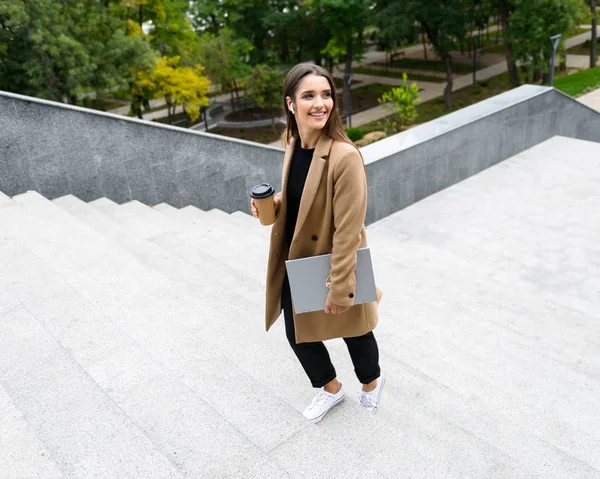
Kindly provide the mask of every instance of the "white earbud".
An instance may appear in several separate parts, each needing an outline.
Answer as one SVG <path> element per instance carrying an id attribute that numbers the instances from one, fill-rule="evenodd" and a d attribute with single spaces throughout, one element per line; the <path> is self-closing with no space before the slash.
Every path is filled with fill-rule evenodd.
<path id="1" fill-rule="evenodd" d="M 290 105 L 289 109 L 293 115 L 294 114 L 295 114 L 293 106 L 294 105 Z"/>

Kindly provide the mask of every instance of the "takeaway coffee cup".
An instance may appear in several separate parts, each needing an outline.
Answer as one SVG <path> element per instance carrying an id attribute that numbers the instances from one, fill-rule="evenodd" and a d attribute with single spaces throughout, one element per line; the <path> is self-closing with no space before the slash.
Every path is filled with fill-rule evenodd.
<path id="1" fill-rule="evenodd" d="M 251 196 L 254 200 L 255 207 L 258 211 L 259 218 L 261 225 L 272 225 L 275 221 L 275 210 L 274 195 L 275 191 L 271 185 L 267 183 L 262 183 L 251 189 Z"/>

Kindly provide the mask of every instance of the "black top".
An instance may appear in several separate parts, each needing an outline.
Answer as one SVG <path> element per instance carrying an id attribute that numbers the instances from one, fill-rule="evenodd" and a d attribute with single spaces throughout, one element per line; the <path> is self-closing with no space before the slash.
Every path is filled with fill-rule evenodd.
<path id="1" fill-rule="evenodd" d="M 287 212 L 285 232 L 288 247 L 290 246 L 293 236 L 298 216 L 300 203 L 304 187 L 307 177 L 309 169 L 315 149 L 305 149 L 301 147 L 301 141 L 298 137 L 292 158 L 291 163 L 287 186 Z"/>

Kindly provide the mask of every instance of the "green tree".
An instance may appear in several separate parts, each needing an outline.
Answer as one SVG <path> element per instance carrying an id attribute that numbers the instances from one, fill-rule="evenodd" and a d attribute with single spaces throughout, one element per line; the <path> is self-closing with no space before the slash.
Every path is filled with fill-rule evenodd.
<path id="1" fill-rule="evenodd" d="M 75 103 L 79 95 L 90 89 L 100 90 L 116 85 L 123 85 L 133 78 L 136 66 L 152 63 L 152 54 L 148 45 L 139 37 L 126 35 L 120 21 L 102 4 L 93 0 L 66 0 L 60 3 L 49 0 L 16 0 L 11 4 L 0 3 L 0 35 L 2 39 L 0 50 L 0 88 L 28 95 Z"/>
<path id="2" fill-rule="evenodd" d="M 362 33 L 370 20 L 370 7 L 372 2 L 368 0 L 307 0 L 306 3 L 315 15 L 319 15 L 329 31 L 331 36 L 322 51 L 334 60 L 343 56 L 345 63 L 344 75 L 350 75 L 353 59 L 362 57 L 364 46 Z"/>
<path id="3" fill-rule="evenodd" d="M 446 110 L 450 111 L 452 107 L 452 90 L 453 86 L 452 63 L 450 52 L 456 49 L 465 42 L 469 28 L 470 0 L 447 0 L 442 3 L 432 2 L 425 0 L 407 0 L 402 2 L 390 1 L 381 7 L 377 13 L 376 20 L 381 29 L 389 28 L 391 32 L 403 38 L 415 40 L 421 31 L 425 32 L 435 51 L 445 64 L 447 82 L 444 93 Z"/>
<path id="4" fill-rule="evenodd" d="M 387 133 L 396 133 L 401 131 L 403 125 L 409 124 L 415 120 L 418 115 L 416 107 L 420 100 L 419 87 L 415 82 L 409 85 L 407 74 L 404 72 L 402 84 L 398 87 L 396 87 L 385 93 L 377 101 L 383 105 L 389 105 L 394 112 L 393 117 L 387 122 L 386 127 Z"/>
<path id="5" fill-rule="evenodd" d="M 200 32 L 218 35 L 221 29 L 226 28 L 233 29 L 235 23 L 239 21 L 242 16 L 242 12 L 246 3 L 253 3 L 245 0 L 190 0 L 190 15 L 195 29 Z"/>
<path id="6" fill-rule="evenodd" d="M 155 50 L 159 51 L 161 55 L 170 57 L 179 56 L 183 64 L 190 66 L 198 62 L 194 56 L 197 37 L 189 17 L 189 3 L 185 0 L 110 0 L 111 11 L 127 26 L 127 34 L 136 34 L 145 38 Z"/>
<path id="7" fill-rule="evenodd" d="M 283 86 L 283 77 L 281 73 L 275 69 L 265 64 L 261 64 L 254 67 L 247 81 L 247 91 L 258 107 L 263 108 L 280 105 L 281 93 Z"/>
<path id="8" fill-rule="evenodd" d="M 199 62 L 204 66 L 207 75 L 214 84 L 219 84 L 222 91 L 230 91 L 232 95 L 232 108 L 235 109 L 234 96 L 234 92 L 239 101 L 239 82 L 245 80 L 250 72 L 250 67 L 243 61 L 243 57 L 251 50 L 251 46 L 247 40 L 234 38 L 232 32 L 227 28 L 222 28 L 217 35 L 209 33 L 202 35 L 197 45 Z"/>
<path id="9" fill-rule="evenodd" d="M 515 10 L 511 17 L 510 33 L 514 46 L 516 60 L 526 65 L 526 74 L 528 81 L 536 80 L 536 71 L 547 75 L 552 54 L 552 47 L 550 36 L 558 34 L 565 34 L 570 29 L 577 25 L 585 14 L 581 0 L 514 0 Z M 560 49 L 564 50 L 564 39 Z"/>
<path id="10" fill-rule="evenodd" d="M 513 44 L 513 37 L 511 34 L 511 19 L 516 7 L 513 0 L 493 0 L 498 11 L 503 34 L 503 41 L 511 88 L 515 88 L 519 86 L 521 82 L 517 65 L 517 61 Z"/>

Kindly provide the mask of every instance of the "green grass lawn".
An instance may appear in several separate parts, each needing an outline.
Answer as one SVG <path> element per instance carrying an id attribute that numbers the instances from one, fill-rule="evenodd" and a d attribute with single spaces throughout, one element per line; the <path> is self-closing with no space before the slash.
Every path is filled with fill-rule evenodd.
<path id="1" fill-rule="evenodd" d="M 574 28 L 570 30 L 566 33 L 564 37 L 569 38 L 571 38 L 584 33 L 590 32 L 590 29 L 577 27 L 574 27 Z"/>
<path id="2" fill-rule="evenodd" d="M 504 92 L 510 89 L 508 73 L 505 73 L 484 81 L 478 82 L 478 86 L 474 87 L 467 87 L 454 92 L 452 97 L 453 111 L 456 111 L 473 104 Z M 416 122 L 418 124 L 427 122 L 440 117 L 448 113 L 445 109 L 445 102 L 443 96 L 417 105 L 418 116 Z M 382 126 L 381 119 L 360 127 L 366 132 L 381 130 Z"/>
<path id="3" fill-rule="evenodd" d="M 376 70 L 365 68 L 354 68 L 353 71 L 354 73 L 377 76 L 393 78 L 402 78 L 403 73 L 397 72 L 387 72 L 383 70 Z M 407 74 L 409 81 L 423 81 L 437 83 L 444 83 L 445 79 L 441 78 L 423 75 L 413 74 Z"/>
<path id="4" fill-rule="evenodd" d="M 386 92 L 392 89 L 393 85 L 375 84 L 371 84 L 358 88 L 352 90 L 352 113 L 355 114 L 368 109 L 378 106 L 379 104 L 377 100 Z M 345 108 L 343 108 L 344 112 Z"/>
<path id="5" fill-rule="evenodd" d="M 574 96 L 578 95 L 590 89 L 599 88 L 600 86 L 600 66 L 594 68 L 585 70 L 569 75 L 558 78 L 554 81 L 554 86 L 558 89 L 569 95 Z"/>
<path id="6" fill-rule="evenodd" d="M 445 72 L 445 64 L 440 60 L 430 60 L 411 58 L 406 58 L 394 61 L 390 65 L 391 67 L 410 70 L 418 70 L 440 72 Z M 472 72 L 472 65 L 452 62 L 452 69 L 454 73 L 463 74 L 468 74 Z M 385 67 L 386 66 L 385 62 L 375 62 L 374 65 Z M 478 65 L 478 69 L 483 67 L 483 65 Z"/>
<path id="7" fill-rule="evenodd" d="M 498 44 L 496 44 L 496 40 L 492 39 L 488 40 L 482 40 L 481 44 L 483 48 L 484 53 L 488 53 L 503 54 L 505 53 L 502 39 L 499 40 Z M 591 31 L 588 29 L 576 27 L 566 33 L 563 38 L 571 38 L 576 36 Z M 590 41 L 586 42 L 588 46 L 585 52 L 581 53 L 580 52 L 582 49 L 582 45 L 569 49 L 567 53 L 574 54 L 589 54 L 589 42 Z M 492 36 L 495 33 L 500 36 L 503 33 L 500 31 L 492 32 Z"/>
<path id="8" fill-rule="evenodd" d="M 590 55 L 591 40 L 586 40 L 584 43 L 573 47 L 567 50 L 568 54 L 586 55 Z M 597 43 L 597 55 L 600 55 L 600 38 L 598 38 Z"/>
<path id="9" fill-rule="evenodd" d="M 268 144 L 280 139 L 282 133 L 285 128 L 283 124 L 276 123 L 273 127 L 269 126 L 248 128 L 214 128 L 209 130 L 210 133 L 252 141 L 265 144 Z"/>
<path id="10" fill-rule="evenodd" d="M 125 105 L 117 102 L 111 101 L 109 99 L 101 100 L 85 97 L 77 101 L 77 105 L 80 106 L 101 111 L 108 111 Z"/>

